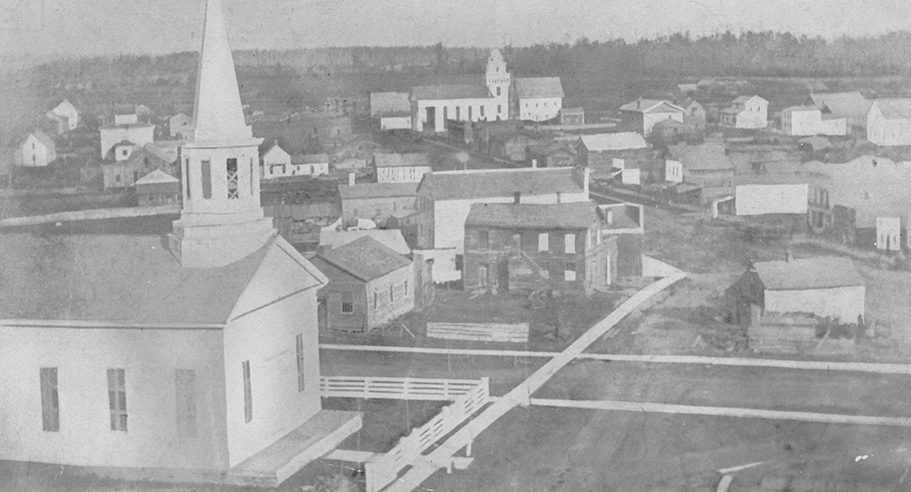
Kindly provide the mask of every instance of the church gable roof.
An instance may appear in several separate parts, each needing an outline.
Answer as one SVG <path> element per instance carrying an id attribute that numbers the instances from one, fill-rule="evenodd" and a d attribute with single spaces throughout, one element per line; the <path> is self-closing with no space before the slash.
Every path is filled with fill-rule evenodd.
<path id="1" fill-rule="evenodd" d="M 0 281 L 0 319 L 95 321 L 109 323 L 161 325 L 194 324 L 222 324 L 227 321 L 235 305 L 264 258 L 273 241 L 239 261 L 223 267 L 211 268 L 183 268 L 166 247 L 162 236 L 112 234 L 89 235 L 9 233 L 0 235 Z"/>
<path id="2" fill-rule="evenodd" d="M 491 97 L 489 90 L 486 86 L 478 84 L 462 84 L 460 85 L 439 85 L 419 86 L 412 88 L 412 98 L 415 100 L 444 100 L 467 99 L 485 99 Z"/>

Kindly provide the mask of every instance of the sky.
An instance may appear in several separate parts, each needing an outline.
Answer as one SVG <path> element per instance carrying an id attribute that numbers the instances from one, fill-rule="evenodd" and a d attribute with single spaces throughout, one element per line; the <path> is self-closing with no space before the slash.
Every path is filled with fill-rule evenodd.
<path id="1" fill-rule="evenodd" d="M 911 11 L 906 0 L 222 0 L 233 49 L 270 49 L 345 46 L 443 45 L 491 47 L 510 44 L 517 46 L 551 42 L 571 42 L 583 37 L 595 40 L 622 38 L 629 40 L 688 31 L 694 35 L 723 31 L 772 30 L 827 37 L 874 35 L 911 28 Z M 22 53 L 48 55 L 72 55 L 162 53 L 198 50 L 205 0 L 0 0 L 0 53 Z"/>

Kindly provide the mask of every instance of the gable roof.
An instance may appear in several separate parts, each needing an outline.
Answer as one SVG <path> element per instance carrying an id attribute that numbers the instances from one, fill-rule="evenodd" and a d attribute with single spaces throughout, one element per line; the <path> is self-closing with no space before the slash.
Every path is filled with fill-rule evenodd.
<path id="1" fill-rule="evenodd" d="M 412 262 L 370 236 L 366 236 L 319 255 L 322 260 L 346 272 L 363 281 L 371 281 L 408 265 Z"/>
<path id="2" fill-rule="evenodd" d="M 78 114 L 78 109 L 67 99 L 65 99 L 55 106 L 51 110 L 54 114 L 61 115 L 66 112 Z"/>
<path id="3" fill-rule="evenodd" d="M 874 100 L 872 104 L 879 108 L 884 118 L 890 120 L 911 119 L 911 98 L 884 98 Z"/>
<path id="4" fill-rule="evenodd" d="M 757 95 L 752 95 L 750 96 L 740 96 L 734 99 L 733 102 L 736 103 L 744 104 L 757 98 L 761 102 L 768 103 L 767 100 Z"/>
<path id="5" fill-rule="evenodd" d="M 328 230 L 320 231 L 320 235 L 319 242 L 320 246 L 328 246 L 332 248 L 337 248 L 343 246 L 363 237 L 371 237 L 399 254 L 404 255 L 411 254 L 411 250 L 408 246 L 400 229 L 371 229 L 369 230 L 362 230 L 342 231 Z"/>
<path id="6" fill-rule="evenodd" d="M 810 97 L 814 105 L 822 109 L 827 108 L 830 113 L 835 116 L 848 117 L 866 117 L 873 102 L 867 99 L 858 91 L 851 92 L 823 93 L 811 93 Z"/>
<path id="7" fill-rule="evenodd" d="M 384 167 L 427 167 L 431 166 L 430 157 L 425 153 L 374 153 L 374 163 L 377 168 Z"/>
<path id="8" fill-rule="evenodd" d="M 407 92 L 369 92 L 370 116 L 386 115 L 398 113 L 406 113 L 410 114 L 411 109 L 410 96 Z"/>
<path id="9" fill-rule="evenodd" d="M 361 183 L 353 186 L 343 185 L 339 185 L 339 194 L 342 200 L 351 199 L 386 198 L 416 196 L 418 187 L 418 183 Z"/>
<path id="10" fill-rule="evenodd" d="M 623 111 L 639 112 L 643 113 L 652 112 L 684 112 L 683 108 L 663 100 L 638 99 L 621 106 L 620 110 Z"/>
<path id="11" fill-rule="evenodd" d="M 640 149 L 649 147 L 643 136 L 635 132 L 623 132 L 619 133 L 610 133 L 590 135 L 582 135 L 580 138 L 584 146 L 590 151 L 606 151 L 617 150 Z"/>
<path id="12" fill-rule="evenodd" d="M 458 85 L 439 85 L 417 86 L 412 89 L 412 100 L 442 100 L 465 99 L 485 99 L 491 97 L 489 90 L 486 86 L 478 84 L 462 84 Z"/>
<path id="13" fill-rule="evenodd" d="M 797 105 L 795 106 L 786 107 L 782 111 L 782 113 L 803 112 L 810 112 L 821 111 L 818 107 L 810 105 Z"/>
<path id="14" fill-rule="evenodd" d="M 330 160 L 328 154 L 323 153 L 319 154 L 303 154 L 291 156 L 291 164 L 328 164 Z"/>
<path id="15" fill-rule="evenodd" d="M 536 78 L 517 78 L 515 81 L 516 93 L 519 99 L 530 98 L 562 98 L 564 95 L 560 77 L 538 77 Z"/>
<path id="16" fill-rule="evenodd" d="M 227 321 L 237 301 L 246 288 L 274 240 L 248 256 L 230 265 L 216 268 L 183 268 L 165 246 L 166 242 L 162 236 L 148 235 L 88 235 L 8 233 L 0 235 L 0 281 L 0 318 L 13 319 L 94 321 L 139 324 L 166 324 L 223 323 Z"/>
<path id="17" fill-rule="evenodd" d="M 556 193 L 583 193 L 583 187 L 574 175 L 573 168 L 525 168 L 523 169 L 471 171 L 432 172 L 425 174 L 418 188 L 418 192 L 426 194 L 433 200 L 450 200 L 499 197 L 511 197 L 516 193 L 527 195 L 538 195 Z"/>
<path id="18" fill-rule="evenodd" d="M 756 262 L 753 267 L 767 290 L 796 290 L 823 289 L 843 287 L 863 286 L 864 282 L 850 259 L 846 258 L 830 256 L 823 256 L 803 259 L 794 259 L 787 261 Z"/>
<path id="19" fill-rule="evenodd" d="M 684 144 L 669 148 L 672 159 L 680 162 L 684 170 L 695 171 L 728 170 L 733 170 L 733 164 L 725 152 L 725 148 L 723 144 L 710 142 L 692 146 Z"/>
<path id="20" fill-rule="evenodd" d="M 465 224 L 475 226 L 526 228 L 569 229 L 586 229 L 599 218 L 597 205 L 592 202 L 575 202 L 573 203 L 543 204 L 493 204 L 477 203 L 472 205 Z"/>
<path id="21" fill-rule="evenodd" d="M 135 182 L 135 186 L 158 184 L 164 184 L 179 183 L 178 179 L 160 170 L 157 169 L 152 171 Z"/>
<path id="22" fill-rule="evenodd" d="M 25 136 L 21 142 L 20 141 L 20 146 L 24 145 L 29 136 L 34 135 L 37 140 L 46 147 L 50 149 L 55 149 L 55 144 L 54 140 L 43 131 L 39 129 L 35 129 Z"/>

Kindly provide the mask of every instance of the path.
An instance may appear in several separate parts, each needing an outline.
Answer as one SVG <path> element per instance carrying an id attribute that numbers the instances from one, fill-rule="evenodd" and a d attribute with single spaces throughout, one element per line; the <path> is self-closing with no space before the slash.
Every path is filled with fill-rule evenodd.
<path id="1" fill-rule="evenodd" d="M 582 360 L 599 360 L 611 362 L 653 363 L 666 364 L 685 364 L 773 368 L 803 370 L 850 372 L 863 372 L 881 374 L 911 375 L 911 364 L 811 361 L 732 357 L 652 355 L 597 354 L 581 353 L 576 358 Z M 468 355 L 498 357 L 529 357 L 552 358 L 558 356 L 559 352 L 503 350 L 432 348 L 412 347 L 321 344 L 319 349 L 326 350 L 400 353 L 409 353 L 451 355 Z"/>
<path id="2" fill-rule="evenodd" d="M 679 272 L 676 275 L 658 280 L 638 292 L 590 329 L 564 350 L 531 375 L 529 378 L 488 407 L 410 469 L 387 489 L 390 492 L 409 492 L 416 488 L 439 469 L 445 467 L 458 450 L 464 448 L 472 442 L 474 438 L 501 417 L 517 406 L 529 404 L 531 395 L 548 381 L 555 373 L 581 354 L 587 348 L 628 315 L 650 300 L 653 296 L 685 277 L 685 273 Z"/>

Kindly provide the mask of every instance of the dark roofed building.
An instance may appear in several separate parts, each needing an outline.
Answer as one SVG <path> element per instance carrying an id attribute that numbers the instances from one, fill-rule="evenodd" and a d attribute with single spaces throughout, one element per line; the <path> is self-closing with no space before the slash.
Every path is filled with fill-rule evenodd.
<path id="1" fill-rule="evenodd" d="M 733 189 L 734 168 L 724 145 L 720 143 L 709 142 L 695 145 L 680 144 L 669 148 L 669 159 L 680 163 L 682 168 L 682 178 L 684 182 L 698 186 L 702 188 L 702 198 L 707 199 L 732 193 Z"/>
<path id="2" fill-rule="evenodd" d="M 602 235 L 605 218 L 598 206 L 592 202 L 541 204 L 476 203 L 472 205 L 465 223 L 463 283 L 466 290 L 499 293 L 517 290 L 551 290 L 566 293 L 590 293 L 604 290 L 617 279 L 617 237 Z"/>
<path id="3" fill-rule="evenodd" d="M 810 93 L 811 102 L 826 115 L 836 118 L 846 118 L 849 127 L 853 127 L 866 128 L 867 122 L 867 115 L 873 102 L 866 98 L 859 92 L 854 91 L 849 92 L 825 93 Z"/>
<path id="4" fill-rule="evenodd" d="M 413 310 L 415 305 L 415 275 L 413 262 L 368 235 L 347 244 L 332 249 L 316 257 L 313 262 L 329 279 L 329 283 L 319 291 L 319 300 L 326 307 L 321 309 L 320 327 L 365 333 Z"/>

